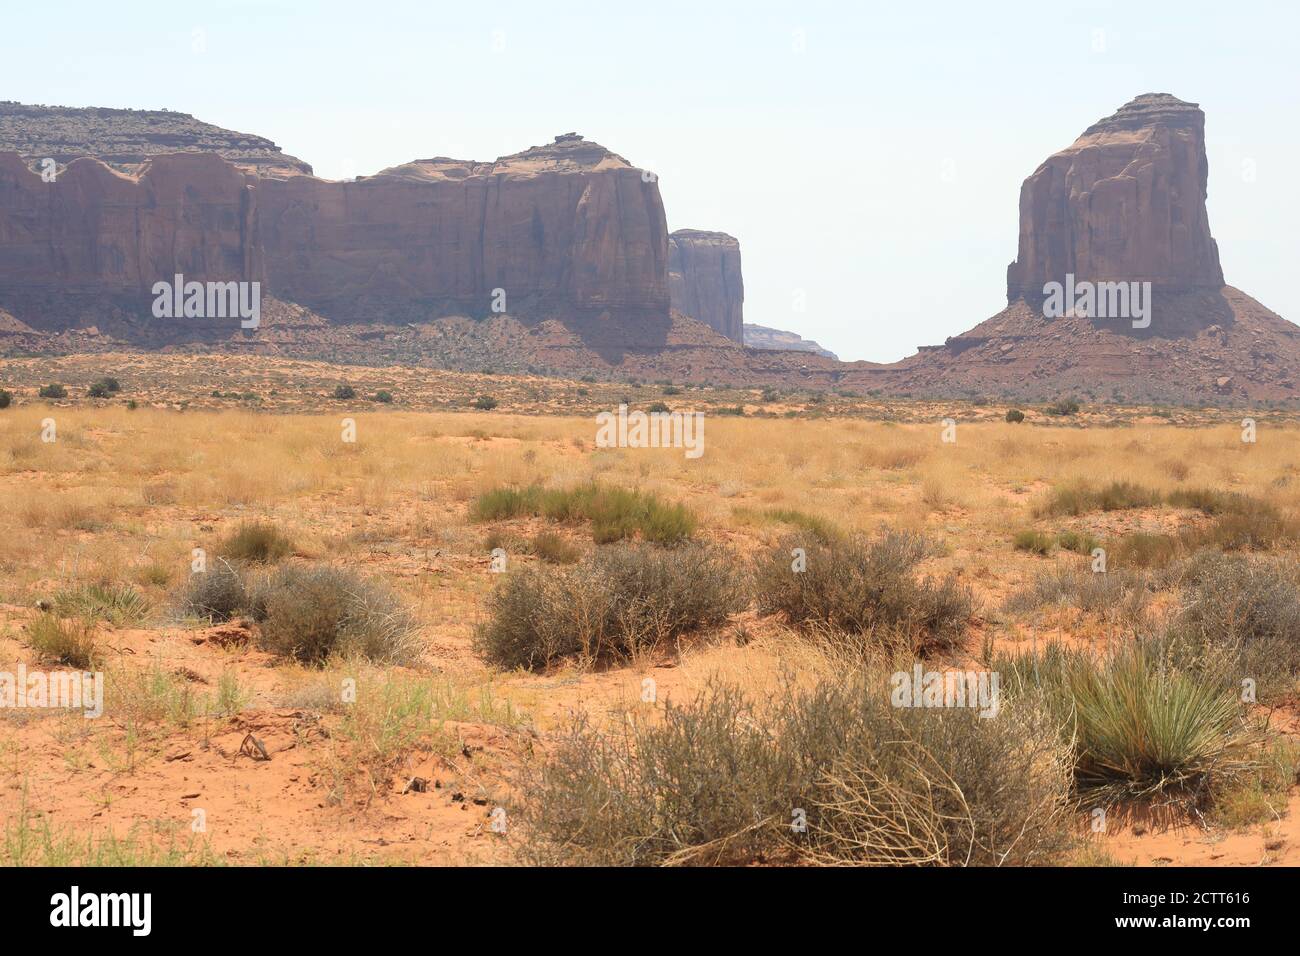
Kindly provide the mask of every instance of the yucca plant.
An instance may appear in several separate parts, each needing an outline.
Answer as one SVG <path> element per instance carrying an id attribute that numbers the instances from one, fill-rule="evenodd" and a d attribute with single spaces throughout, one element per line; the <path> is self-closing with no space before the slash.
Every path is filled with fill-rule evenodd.
<path id="1" fill-rule="evenodd" d="M 1232 691 L 1219 683 L 1205 682 L 1172 667 L 1137 640 L 1098 665 L 1076 657 L 1065 667 L 1064 684 L 1073 703 L 1076 746 L 1076 777 L 1080 786 L 1110 788 L 1130 796 L 1152 795 L 1178 791 L 1199 794 L 1254 767 L 1257 734 L 1246 726 L 1239 702 Z"/>
<path id="2" fill-rule="evenodd" d="M 58 614 L 65 617 L 78 617 L 94 620 L 105 620 L 116 625 L 139 624 L 147 618 L 150 608 L 149 601 L 129 585 L 88 584 L 60 590 L 54 597 L 54 607 Z"/>

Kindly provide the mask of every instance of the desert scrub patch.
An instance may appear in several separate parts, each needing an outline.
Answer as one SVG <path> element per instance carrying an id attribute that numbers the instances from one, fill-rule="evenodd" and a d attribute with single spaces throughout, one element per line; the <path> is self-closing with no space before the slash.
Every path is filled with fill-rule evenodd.
<path id="1" fill-rule="evenodd" d="M 249 609 L 250 597 L 243 573 L 239 568 L 218 558 L 206 571 L 191 573 L 177 601 L 182 616 L 204 619 L 216 622 L 224 622 Z"/>
<path id="2" fill-rule="evenodd" d="M 577 562 L 581 556 L 580 549 L 555 532 L 545 531 L 537 534 L 531 541 L 530 548 L 533 554 L 542 560 L 552 564 L 571 564 Z"/>
<path id="3" fill-rule="evenodd" d="M 871 672 L 801 690 L 787 685 L 761 709 L 739 688 L 715 680 L 686 704 L 665 703 L 661 713 L 630 713 L 607 730 L 579 714 L 542 763 L 527 769 L 523 858 L 528 862 L 614 865 L 731 864 L 762 860 L 791 860 L 835 864 L 1023 865 L 1054 860 L 1068 846 L 1069 764 L 1055 726 L 1029 704 L 984 721 L 967 709 L 925 712 L 889 706 L 887 673 Z M 804 832 L 791 830 L 803 810 Z"/>
<path id="4" fill-rule="evenodd" d="M 64 617 L 78 617 L 90 620 L 103 620 L 116 625 L 140 624 L 147 618 L 150 611 L 149 602 L 132 587 L 128 585 L 87 584 L 59 590 L 53 598 L 54 611 Z"/>
<path id="5" fill-rule="evenodd" d="M 227 560 L 261 564 L 276 563 L 294 552 L 294 542 L 270 522 L 246 522 L 241 524 L 218 547 L 217 554 Z"/>
<path id="6" fill-rule="evenodd" d="M 27 625 L 28 642 L 42 660 L 46 662 L 85 669 L 90 668 L 97 655 L 94 637 L 94 624 L 86 620 L 60 617 L 56 614 L 46 612 L 38 615 Z"/>
<path id="7" fill-rule="evenodd" d="M 340 714 L 341 720 L 331 726 L 325 760 L 330 801 L 337 804 L 352 798 L 367 800 L 388 790 L 412 753 L 436 753 L 449 757 L 460 752 L 463 747 L 456 728 L 446 726 L 449 722 L 483 724 L 508 728 L 522 727 L 528 720 L 507 701 L 496 698 L 490 685 L 470 686 L 447 679 L 432 679 L 395 672 L 381 672 L 359 665 L 346 664 L 320 676 L 322 680 L 299 688 L 294 700 L 307 700 L 314 696 L 329 696 L 335 702 L 329 709 Z M 338 706 L 340 682 L 344 676 L 356 675 L 355 701 Z"/>
<path id="8" fill-rule="evenodd" d="M 1209 818 L 1213 824 L 1233 829 L 1243 829 L 1256 824 L 1277 822 L 1287 810 L 1290 789 L 1297 783 L 1300 772 L 1300 744 L 1289 738 L 1281 737 L 1262 749 L 1256 770 L 1219 794 Z"/>
<path id="9" fill-rule="evenodd" d="M 254 586 L 249 595 L 249 607 L 259 624 L 258 643 L 261 649 L 308 664 L 322 664 L 330 655 L 354 655 L 381 663 L 408 664 L 419 660 L 420 650 L 413 617 L 393 592 L 346 569 L 322 566 L 282 566 Z"/>
<path id="10" fill-rule="evenodd" d="M 1089 555 L 1100 546 L 1100 541 L 1087 533 L 1070 530 L 1066 530 L 1058 533 L 1056 537 L 1056 544 L 1062 549 L 1076 553 Z"/>
<path id="11" fill-rule="evenodd" d="M 482 655 L 502 668 L 541 669 L 560 657 L 571 657 L 586 665 L 607 658 L 626 659 L 673 638 L 719 625 L 748 602 L 743 580 L 731 555 L 696 543 L 669 550 L 627 543 L 602 548 L 578 564 L 563 568 L 527 567 L 507 573 L 488 599 L 488 619 L 476 632 L 476 646 Z"/>
<path id="12" fill-rule="evenodd" d="M 1098 486 L 1083 482 L 1072 483 L 1055 489 L 1036 507 L 1035 512 L 1039 517 L 1077 516 L 1096 511 L 1112 511 L 1151 507 L 1161 504 L 1164 499 L 1157 490 L 1128 481 L 1113 481 L 1104 485 Z"/>
<path id="13" fill-rule="evenodd" d="M 784 615 L 793 627 L 814 631 L 826 629 L 854 634 L 886 633 L 903 636 L 915 650 L 932 650 L 952 647 L 960 642 L 975 604 L 970 590 L 951 576 L 941 579 L 917 577 L 915 567 L 935 552 L 934 544 L 921 535 L 890 530 L 873 539 L 859 534 L 826 544 L 809 535 L 787 537 L 780 546 L 757 563 L 756 592 L 761 613 Z"/>
<path id="14" fill-rule="evenodd" d="M 1225 555 L 1206 550 L 1172 571 L 1170 576 L 1181 584 L 1180 610 L 1170 626 L 1168 636 L 1174 653 L 1189 665 L 1220 675 L 1228 687 L 1252 688 L 1261 702 L 1295 694 L 1300 676 L 1300 573 L 1292 564 L 1256 556 Z"/>
<path id="15" fill-rule="evenodd" d="M 690 539 L 696 528 L 696 519 L 682 503 L 666 503 L 653 493 L 604 485 L 592 482 L 565 489 L 548 489 L 536 484 L 520 488 L 503 487 L 491 490 L 481 495 L 470 507 L 470 519 L 478 522 L 540 516 L 556 522 L 591 521 L 594 541 L 599 545 L 639 536 L 644 540 L 659 544 L 672 545 Z"/>
<path id="16" fill-rule="evenodd" d="M 1061 565 L 1038 575 L 1030 586 L 1013 593 L 1005 603 L 1004 609 L 1013 613 L 1026 613 L 1052 606 L 1072 607 L 1084 612 L 1099 615 L 1107 619 L 1137 623 L 1141 622 L 1150 597 L 1150 582 L 1143 573 L 1119 570 L 1096 574 L 1088 567 L 1067 566 Z"/>

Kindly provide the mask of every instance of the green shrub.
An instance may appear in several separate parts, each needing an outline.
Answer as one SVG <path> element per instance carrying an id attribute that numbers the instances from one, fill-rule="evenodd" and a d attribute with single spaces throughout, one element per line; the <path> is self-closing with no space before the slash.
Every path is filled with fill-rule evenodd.
<path id="1" fill-rule="evenodd" d="M 494 397 L 487 395 L 479 395 L 472 402 L 473 407 L 479 410 L 491 410 L 498 407 L 499 401 Z"/>
<path id="2" fill-rule="evenodd" d="M 670 413 L 671 409 L 665 402 L 657 401 L 652 403 L 647 407 L 647 411 L 652 414 L 665 414 Z"/>
<path id="3" fill-rule="evenodd" d="M 1079 412 L 1080 408 L 1079 402 L 1072 398 L 1064 398 L 1058 400 L 1047 406 L 1044 410 L 1048 415 L 1056 416 L 1060 417 L 1073 415 Z"/>
<path id="4" fill-rule="evenodd" d="M 607 543 L 633 537 L 639 532 L 643 540 L 666 545 L 681 543 L 692 536 L 697 525 L 694 516 L 681 504 L 665 504 L 655 494 L 601 485 L 593 482 L 568 489 L 546 489 L 536 485 L 519 488 L 497 488 L 484 493 L 470 507 L 470 518 L 476 521 L 502 520 L 541 515 L 555 522 L 592 521 L 593 537 L 597 543 Z"/>
<path id="5" fill-rule="evenodd" d="M 12 394 L 8 391 L 4 389 L 0 389 L 0 409 L 8 408 L 12 401 Z"/>
<path id="6" fill-rule="evenodd" d="M 61 618 L 51 613 L 41 613 L 28 624 L 28 637 L 30 645 L 44 661 L 84 669 L 90 669 L 96 656 L 93 624 L 89 621 Z"/>
<path id="7" fill-rule="evenodd" d="M 1096 538 L 1086 533 L 1069 530 L 1059 532 L 1055 541 L 1062 549 L 1081 554 L 1089 555 L 1101 544 Z"/>
<path id="8" fill-rule="evenodd" d="M 626 658 L 682 635 L 719 625 L 746 604 L 745 589 L 730 557 L 700 545 L 687 545 L 671 550 L 624 544 L 601 549 L 579 564 L 563 568 L 528 567 L 507 573 L 488 601 L 488 620 L 477 630 L 476 643 L 481 654 L 502 667 L 542 668 L 561 657 L 575 657 L 584 665 L 606 658 Z"/>
<path id="9" fill-rule="evenodd" d="M 294 547 L 293 542 L 271 523 L 255 521 L 241 523 L 234 532 L 220 544 L 217 553 L 228 560 L 264 564 L 277 562 L 293 553 Z"/>
<path id="10" fill-rule="evenodd" d="M 1050 555 L 1056 543 L 1052 536 L 1044 532 L 1027 528 L 1017 533 L 1013 539 L 1013 545 L 1016 550 L 1023 550 L 1043 556 Z"/>
<path id="11" fill-rule="evenodd" d="M 106 398 L 110 397 L 111 393 L 107 386 L 101 382 L 97 382 L 88 387 L 87 394 L 89 398 Z"/>
<path id="12" fill-rule="evenodd" d="M 67 397 L 67 392 L 65 387 L 60 384 L 48 384 L 50 385 L 41 386 L 38 393 L 39 397 L 49 399 L 63 399 Z"/>
<path id="13" fill-rule="evenodd" d="M 1017 409 L 1009 409 L 1005 415 L 1005 421 L 1009 423 L 1020 423 L 1025 420 L 1025 416 L 1023 412 Z"/>
<path id="14" fill-rule="evenodd" d="M 384 390 L 378 390 L 372 399 L 376 402 L 384 404 L 390 404 L 394 402 L 394 398 L 390 391 Z"/>
<path id="15" fill-rule="evenodd" d="M 333 390 L 332 397 L 337 400 L 350 400 L 356 398 L 356 392 L 354 388 L 347 384 L 340 384 Z"/>
<path id="16" fill-rule="evenodd" d="M 852 634 L 879 634 L 891 640 L 900 637 L 917 649 L 949 648 L 960 642 L 973 609 L 972 593 L 952 576 L 942 580 L 918 579 L 912 573 L 917 564 L 932 553 L 932 545 L 920 535 L 891 531 L 874 540 L 858 535 L 825 543 L 810 535 L 789 537 L 757 567 L 757 589 L 760 612 L 784 614 L 792 626 L 812 631 L 827 628 Z M 796 570 L 796 549 L 804 551 L 804 571 Z"/>
<path id="17" fill-rule="evenodd" d="M 347 570 L 324 566 L 302 567 L 282 566 L 256 588 L 248 603 L 260 625 L 258 645 L 269 652 L 310 664 L 320 664 L 333 655 L 354 655 L 385 664 L 408 664 L 420 658 L 414 620 L 392 592 Z"/>

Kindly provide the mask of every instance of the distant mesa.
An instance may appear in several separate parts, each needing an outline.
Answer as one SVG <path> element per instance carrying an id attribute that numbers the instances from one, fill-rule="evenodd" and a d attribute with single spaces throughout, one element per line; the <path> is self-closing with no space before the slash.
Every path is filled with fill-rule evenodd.
<path id="1" fill-rule="evenodd" d="M 807 351 L 837 361 L 836 355 L 818 345 L 815 341 L 804 339 L 795 333 L 747 323 L 744 327 L 744 344 L 749 348 L 773 350 Z"/>
<path id="2" fill-rule="evenodd" d="M 735 342 L 744 341 L 743 305 L 744 295 L 740 247 L 737 239 L 725 233 L 692 229 L 679 229 L 669 235 L 669 289 L 672 308 L 684 315 L 694 318 Z"/>
<path id="3" fill-rule="evenodd" d="M 153 157 L 176 152 L 215 153 L 241 168 L 264 175 L 275 173 L 312 173 L 311 165 L 283 153 L 279 147 L 263 137 L 231 131 L 197 120 L 189 114 L 166 111 L 26 105 L 10 101 L 0 101 L 0 152 L 17 152 L 30 166 L 50 157 L 62 166 L 80 157 L 92 156 L 121 172 L 136 173 Z"/>
<path id="4" fill-rule="evenodd" d="M 575 132 L 491 161 L 438 157 L 418 159 L 348 182 L 326 181 L 264 138 L 221 129 L 176 112 L 0 105 L 0 354 L 119 348 L 218 349 L 362 363 L 508 369 L 737 385 L 779 385 L 949 397 L 992 396 L 1028 401 L 1061 397 L 1163 402 L 1300 400 L 1300 329 L 1225 282 L 1205 207 L 1209 179 L 1204 114 L 1196 104 L 1157 92 L 1136 97 L 1036 167 L 1021 186 L 1016 257 L 1007 270 L 1007 308 L 973 328 L 894 364 L 846 363 L 799 335 L 745 323 L 740 241 L 724 232 L 682 228 L 670 235 L 657 181 L 624 158 Z M 150 284 L 178 273 L 197 282 L 244 280 L 264 283 L 263 326 L 255 332 L 198 323 L 161 324 L 148 315 Z M 1045 314 L 1044 286 L 1078 282 L 1151 284 L 1151 322 L 1145 325 L 1098 314 Z M 52 157 L 58 164 L 57 183 L 43 180 L 38 167 Z"/>

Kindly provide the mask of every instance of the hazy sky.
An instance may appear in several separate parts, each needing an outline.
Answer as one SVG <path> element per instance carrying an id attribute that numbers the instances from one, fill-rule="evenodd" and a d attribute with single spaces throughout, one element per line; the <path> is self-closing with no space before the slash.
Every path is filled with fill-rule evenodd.
<path id="1" fill-rule="evenodd" d="M 800 332 L 849 359 L 894 360 L 973 326 L 1005 305 L 1005 267 L 1016 255 L 1018 186 L 1044 158 L 1140 92 L 1168 92 L 1200 104 L 1207 114 L 1210 221 L 1227 279 L 1292 321 L 1300 320 L 1296 273 L 1300 211 L 1300 6 L 1292 2 L 932 2 L 890 5 L 853 2 L 562 2 L 295 2 L 136 0 L 21 4 L 8 0 L 3 15 L 0 98 L 56 105 L 167 108 L 271 139 L 328 178 L 366 174 L 415 158 L 443 155 L 488 160 L 575 130 L 659 175 L 670 228 L 719 229 L 739 237 L 744 258 L 745 320 Z"/>

